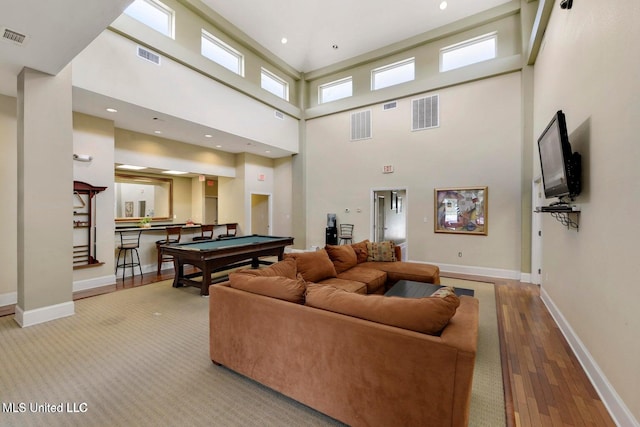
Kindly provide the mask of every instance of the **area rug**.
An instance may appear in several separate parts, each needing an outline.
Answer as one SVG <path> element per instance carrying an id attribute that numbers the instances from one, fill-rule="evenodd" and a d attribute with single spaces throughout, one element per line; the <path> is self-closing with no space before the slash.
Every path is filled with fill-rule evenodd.
<path id="1" fill-rule="evenodd" d="M 0 426 L 326 426 L 340 423 L 238 374 L 212 364 L 208 352 L 208 298 L 200 297 L 198 288 L 173 288 L 170 280 L 76 301 L 76 315 L 21 329 L 10 316 L 0 318 Z M 494 354 L 499 352 L 492 285 L 455 280 L 451 284 L 447 278 L 446 284 L 474 289 L 481 302 L 480 339 L 471 410 L 471 425 L 504 425 L 504 409 L 494 396 L 495 390 L 502 387 L 499 357 L 495 369 L 483 366 L 495 362 Z M 492 321 L 486 313 L 491 310 L 493 306 L 493 327 L 484 326 Z"/>

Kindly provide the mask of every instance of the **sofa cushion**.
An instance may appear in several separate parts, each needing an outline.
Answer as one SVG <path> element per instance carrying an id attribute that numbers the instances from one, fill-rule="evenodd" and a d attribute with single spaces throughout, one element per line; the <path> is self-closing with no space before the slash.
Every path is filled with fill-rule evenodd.
<path id="1" fill-rule="evenodd" d="M 366 262 L 368 257 L 367 244 L 370 240 L 364 240 L 364 241 L 356 243 L 349 245 L 353 248 L 357 258 L 357 263 L 359 263 Z"/>
<path id="2" fill-rule="evenodd" d="M 303 303 L 306 289 L 306 284 L 301 275 L 294 279 L 278 276 L 256 276 L 240 273 L 229 273 L 229 285 L 230 287 L 257 294 L 297 303 Z"/>
<path id="3" fill-rule="evenodd" d="M 265 268 L 254 269 L 250 268 L 248 269 L 238 270 L 237 273 L 241 273 L 256 276 L 265 276 L 269 277 L 276 276 L 280 276 L 285 277 L 291 279 L 296 279 L 297 275 L 296 263 L 294 259 L 284 259 Z"/>
<path id="4" fill-rule="evenodd" d="M 373 261 L 392 262 L 397 261 L 395 254 L 395 246 L 393 242 L 389 241 L 385 241 L 381 242 L 368 242 L 367 245 L 368 256 L 367 261 Z"/>
<path id="5" fill-rule="evenodd" d="M 442 297 L 408 298 L 394 297 L 387 297 L 380 295 L 364 295 L 347 292 L 332 286 L 320 284 L 308 284 L 305 304 L 309 306 L 355 317 L 379 323 L 433 335 L 437 335 L 447 324 L 461 302 L 455 294 Z"/>
<path id="6" fill-rule="evenodd" d="M 436 284 L 440 284 L 439 267 L 435 265 L 422 263 L 398 261 L 399 262 L 367 262 L 359 265 L 358 267 L 376 269 L 387 273 L 387 283 L 392 284 L 400 280 L 409 280 Z"/>
<path id="7" fill-rule="evenodd" d="M 325 279 L 338 276 L 337 275 L 335 268 L 326 250 L 323 249 L 318 251 L 294 253 L 285 254 L 285 259 L 290 258 L 294 259 L 296 263 L 297 272 L 301 274 L 306 281 L 311 282 L 318 282 Z"/>
<path id="8" fill-rule="evenodd" d="M 361 281 L 355 280 L 349 280 L 341 278 L 331 278 L 318 282 L 321 284 L 334 286 L 335 287 L 350 292 L 366 295 L 368 290 L 367 285 Z"/>
<path id="9" fill-rule="evenodd" d="M 356 253 L 353 248 L 349 245 L 327 245 L 325 249 L 334 265 L 337 275 L 357 265 L 357 258 Z"/>
<path id="10" fill-rule="evenodd" d="M 370 268 L 365 268 L 357 266 L 338 274 L 339 279 L 359 281 L 366 284 L 366 294 L 384 293 L 385 289 L 385 284 L 387 280 L 387 274 L 383 271 Z"/>

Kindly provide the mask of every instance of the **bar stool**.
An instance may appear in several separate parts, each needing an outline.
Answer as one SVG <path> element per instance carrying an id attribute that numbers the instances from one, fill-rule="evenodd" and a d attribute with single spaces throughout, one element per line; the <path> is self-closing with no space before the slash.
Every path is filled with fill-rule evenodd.
<path id="1" fill-rule="evenodd" d="M 177 226 L 175 227 L 166 227 L 166 235 L 165 239 L 156 241 L 157 255 L 157 274 L 159 275 L 161 271 L 162 263 L 166 261 L 173 261 L 173 256 L 168 255 L 164 255 L 161 246 L 164 245 L 179 243 L 181 238 L 182 226 Z"/>
<path id="2" fill-rule="evenodd" d="M 226 233 L 222 234 L 217 237 L 218 240 L 226 238 L 235 237 L 237 234 L 237 228 L 238 224 L 236 223 L 228 223 L 230 224 L 226 224 Z"/>
<path id="3" fill-rule="evenodd" d="M 214 226 L 213 224 L 203 225 L 205 224 L 201 225 L 201 236 L 197 236 L 193 237 L 192 241 L 207 240 L 213 240 Z"/>
<path id="4" fill-rule="evenodd" d="M 131 266 L 132 276 L 135 276 L 135 266 L 139 267 L 141 276 L 143 275 L 138 251 L 140 239 L 142 231 L 138 229 L 138 231 L 129 232 L 125 231 L 119 231 L 121 243 L 118 247 L 118 255 L 116 263 L 115 274 L 117 275 L 118 268 L 122 268 L 123 272 L 123 281 L 125 276 L 126 268 Z M 120 264 L 120 255 L 124 252 L 123 262 Z M 129 252 L 130 262 L 127 262 L 127 254 Z M 135 253 L 137 261 L 134 261 L 133 254 Z"/>
<path id="5" fill-rule="evenodd" d="M 339 241 L 340 242 L 344 242 L 346 245 L 347 241 L 352 244 L 353 240 L 353 233 L 354 225 L 352 224 L 340 224 L 340 232 L 338 237 Z"/>

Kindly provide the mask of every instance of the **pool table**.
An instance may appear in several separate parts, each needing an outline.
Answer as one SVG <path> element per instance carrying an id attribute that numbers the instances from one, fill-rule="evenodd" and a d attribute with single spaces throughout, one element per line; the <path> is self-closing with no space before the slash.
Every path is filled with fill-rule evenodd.
<path id="1" fill-rule="evenodd" d="M 280 261 L 283 257 L 285 246 L 293 245 L 293 237 L 284 237 L 251 235 L 217 240 L 208 240 L 189 243 L 166 245 L 160 246 L 163 253 L 174 257 L 174 264 L 175 274 L 173 286 L 191 285 L 200 287 L 200 294 L 204 296 L 208 295 L 211 282 L 211 274 L 217 271 L 233 268 L 237 266 L 251 264 L 253 268 L 257 268 L 260 262 L 258 257 L 271 256 L 277 256 Z M 184 273 L 184 268 L 186 264 L 196 266 L 202 272 L 186 275 Z M 196 281 L 191 278 L 202 275 L 202 281 Z"/>

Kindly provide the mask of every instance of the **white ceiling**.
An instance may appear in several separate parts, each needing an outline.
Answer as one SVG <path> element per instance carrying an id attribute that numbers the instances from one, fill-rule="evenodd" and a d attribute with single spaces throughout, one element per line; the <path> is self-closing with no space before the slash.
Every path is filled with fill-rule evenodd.
<path id="1" fill-rule="evenodd" d="M 439 7 L 441 0 L 287 0 L 200 0 L 205 4 L 293 68 L 299 71 L 307 72 L 346 60 L 409 38 L 510 1 L 506 0 L 448 0 L 448 7 L 442 11 Z M 16 77 L 24 66 L 50 74 L 56 74 L 115 20 L 132 0 L 57 0 L 53 1 L 33 0 L 0 0 L 0 32 L 7 28 L 28 36 L 24 44 L 18 45 L 0 38 L 0 94 L 16 96 L 17 88 Z M 230 135 L 225 135 L 225 147 L 218 148 L 215 141 L 219 131 L 204 128 L 198 124 L 170 117 L 116 100 L 73 89 L 73 110 L 115 121 L 115 127 L 149 134 L 153 133 L 149 118 L 163 117 L 165 130 L 159 136 L 236 153 L 249 152 L 275 158 L 290 154 L 274 149 L 269 154 L 264 151 L 270 147 Z M 117 108 L 124 114 L 110 115 L 103 109 L 109 106 Z M 213 134 L 211 141 L 203 142 L 201 136 L 206 133 Z M 280 42 L 283 36 L 289 40 L 285 45 Z"/>
<path id="2" fill-rule="evenodd" d="M 440 0 L 263 0 L 201 0 L 209 7 L 218 13 L 285 62 L 298 71 L 309 72 L 389 45 L 423 33 L 508 2 L 511 0 L 448 0 L 446 9 L 440 10 Z M 285 45 L 280 42 L 284 36 L 288 39 Z"/>

